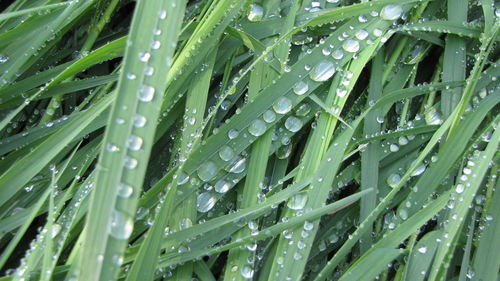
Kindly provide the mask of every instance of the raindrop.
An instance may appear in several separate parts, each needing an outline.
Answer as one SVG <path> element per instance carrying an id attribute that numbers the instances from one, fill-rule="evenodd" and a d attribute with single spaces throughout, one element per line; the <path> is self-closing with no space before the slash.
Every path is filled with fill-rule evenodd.
<path id="1" fill-rule="evenodd" d="M 400 136 L 402 137 L 399 137 L 398 141 L 399 145 L 404 145 L 408 144 L 408 139 L 404 136 Z"/>
<path id="2" fill-rule="evenodd" d="M 401 179 L 400 175 L 396 173 L 390 174 L 386 181 L 388 185 L 392 188 L 394 188 L 400 183 Z"/>
<path id="3" fill-rule="evenodd" d="M 339 98 L 342 98 L 346 96 L 348 91 L 346 90 L 348 89 L 342 88 L 337 88 L 336 93 Z"/>
<path id="4" fill-rule="evenodd" d="M 243 158 L 238 156 L 238 157 L 233 160 L 232 162 L 228 167 L 227 171 L 229 172 L 238 174 L 244 171 L 246 167 L 246 158 Z"/>
<path id="5" fill-rule="evenodd" d="M 264 12 L 263 8 L 260 6 L 256 4 L 252 4 L 248 13 L 247 17 L 249 21 L 259 21 L 263 18 Z"/>
<path id="6" fill-rule="evenodd" d="M 304 208 L 308 200 L 308 196 L 306 192 L 301 192 L 291 197 L 287 203 L 287 207 L 293 210 L 300 210 Z"/>
<path id="7" fill-rule="evenodd" d="M 214 188 L 216 192 L 221 193 L 226 193 L 230 188 L 231 187 L 229 183 L 223 180 L 218 180 L 214 187 Z"/>
<path id="8" fill-rule="evenodd" d="M 339 50 L 335 50 L 332 55 L 333 58 L 339 60 L 343 58 L 344 54 L 342 50 L 338 49 Z"/>
<path id="9" fill-rule="evenodd" d="M 427 251 L 427 247 L 423 246 L 419 248 L 418 251 L 420 253 L 425 254 Z"/>
<path id="10" fill-rule="evenodd" d="M 0 54 L 0 64 L 2 64 L 8 61 L 9 59 L 9 57 L 3 54 Z"/>
<path id="11" fill-rule="evenodd" d="M 228 161 L 232 159 L 234 156 L 234 150 L 230 147 L 226 145 L 220 149 L 219 154 L 220 158 L 224 161 Z"/>
<path id="12" fill-rule="evenodd" d="M 145 125 L 147 121 L 147 119 L 143 116 L 138 114 L 134 114 L 133 119 L 133 123 L 134 127 L 139 128 L 143 128 Z"/>
<path id="13" fill-rule="evenodd" d="M 254 271 L 250 266 L 246 265 L 242 267 L 240 271 L 241 274 L 244 279 L 252 279 L 254 274 Z"/>
<path id="14" fill-rule="evenodd" d="M 342 48 L 346 51 L 352 53 L 358 52 L 360 48 L 360 45 L 358 41 L 357 40 L 349 39 L 342 44 Z"/>
<path id="15" fill-rule="evenodd" d="M 119 150 L 119 148 L 115 145 L 111 143 L 108 143 L 106 146 L 106 150 L 109 152 L 115 152 Z"/>
<path id="16" fill-rule="evenodd" d="M 205 192 L 198 195 L 197 200 L 196 206 L 198 211 L 204 213 L 210 211 L 214 206 L 217 201 L 217 198 L 209 192 Z"/>
<path id="17" fill-rule="evenodd" d="M 299 116 L 305 116 L 310 112 L 311 108 L 311 107 L 308 103 L 304 103 L 300 105 L 295 112 L 296 115 Z"/>
<path id="18" fill-rule="evenodd" d="M 211 161 L 207 161 L 200 165 L 200 166 L 198 170 L 197 169 L 197 173 L 200 179 L 205 182 L 210 180 L 217 174 L 218 170 L 216 165 Z"/>
<path id="19" fill-rule="evenodd" d="M 277 158 L 280 159 L 286 159 L 291 153 L 292 149 L 292 145 L 290 144 L 286 145 L 284 145 L 279 147 L 275 153 Z"/>
<path id="20" fill-rule="evenodd" d="M 307 83 L 303 81 L 299 81 L 293 86 L 293 90 L 295 94 L 300 95 L 301 95 L 305 94 L 308 90 L 309 88 Z"/>
<path id="21" fill-rule="evenodd" d="M 130 135 L 128 139 L 127 144 L 128 149 L 132 151 L 139 151 L 141 148 L 143 143 L 143 139 L 140 137 L 134 135 Z"/>
<path id="22" fill-rule="evenodd" d="M 128 198 L 132 195 L 133 191 L 133 190 L 132 186 L 128 185 L 124 183 L 119 183 L 118 185 L 117 192 L 118 196 L 119 196 L 123 198 Z"/>
<path id="23" fill-rule="evenodd" d="M 238 137 L 239 133 L 236 129 L 232 129 L 228 131 L 228 138 L 231 139 L 236 139 L 234 138 Z"/>
<path id="24" fill-rule="evenodd" d="M 264 121 L 268 123 L 271 123 L 275 121 L 276 119 L 276 115 L 274 111 L 270 110 L 266 110 L 262 116 Z"/>
<path id="25" fill-rule="evenodd" d="M 143 53 L 139 53 L 139 58 L 141 62 L 148 62 L 151 57 L 151 54 L 147 52 L 141 52 Z"/>
<path id="26" fill-rule="evenodd" d="M 284 114 L 288 113 L 291 109 L 292 108 L 292 104 L 291 100 L 285 97 L 280 97 L 279 99 L 274 102 L 273 107 L 274 111 L 279 114 Z"/>
<path id="27" fill-rule="evenodd" d="M 285 128 L 291 132 L 296 132 L 300 130 L 303 124 L 302 120 L 296 117 L 292 116 L 289 116 L 285 122 Z"/>
<path id="28" fill-rule="evenodd" d="M 329 61 L 322 61 L 316 65 L 309 74 L 311 79 L 314 81 L 321 82 L 326 81 L 333 76 L 333 75 L 336 71 L 333 63 Z"/>
<path id="29" fill-rule="evenodd" d="M 396 144 L 391 144 L 390 147 L 389 146 L 391 152 L 395 152 L 399 151 L 399 146 Z"/>
<path id="30" fill-rule="evenodd" d="M 121 240 L 127 240 L 130 236 L 133 230 L 133 220 L 124 214 L 116 210 L 113 210 L 111 218 L 111 220 L 110 235 L 116 239 Z"/>
<path id="31" fill-rule="evenodd" d="M 132 170 L 136 168 L 138 164 L 138 161 L 136 159 L 129 156 L 125 156 L 124 161 L 124 167 L 130 170 Z"/>
<path id="32" fill-rule="evenodd" d="M 363 29 L 358 30 L 355 34 L 355 37 L 359 40 L 364 40 L 368 37 L 369 33 L 365 30 Z"/>
<path id="33" fill-rule="evenodd" d="M 154 49 L 159 49 L 161 46 L 161 42 L 157 40 L 154 40 L 151 45 L 151 48 Z"/>
<path id="34" fill-rule="evenodd" d="M 192 220 L 189 218 L 182 218 L 179 222 L 179 229 L 181 230 L 189 228 L 193 225 Z"/>
<path id="35" fill-rule="evenodd" d="M 396 4 L 391 4 L 384 6 L 380 12 L 380 17 L 385 20 L 396 20 L 402 16 L 403 10 L 401 6 Z"/>
<path id="36" fill-rule="evenodd" d="M 132 80 L 136 79 L 136 75 L 132 73 L 128 73 L 127 72 L 126 77 L 128 80 Z"/>
<path id="37" fill-rule="evenodd" d="M 419 166 L 411 173 L 411 176 L 418 176 L 425 172 L 426 168 L 427 167 L 423 164 Z"/>
<path id="38" fill-rule="evenodd" d="M 440 113 L 434 107 L 430 107 L 425 113 L 425 120 L 428 125 L 439 125 L 443 123 L 442 118 Z"/>
<path id="39" fill-rule="evenodd" d="M 253 121 L 248 128 L 248 132 L 252 135 L 257 137 L 263 135 L 266 131 L 267 129 L 266 124 L 263 120 L 257 119 Z"/>
<path id="40" fill-rule="evenodd" d="M 466 187 L 462 184 L 457 184 L 455 190 L 458 194 L 460 194 L 464 192 L 465 188 Z"/>
<path id="41" fill-rule="evenodd" d="M 139 100 L 143 102 L 150 102 L 154 98 L 155 90 L 153 87 L 146 85 L 141 85 L 139 89 Z"/>

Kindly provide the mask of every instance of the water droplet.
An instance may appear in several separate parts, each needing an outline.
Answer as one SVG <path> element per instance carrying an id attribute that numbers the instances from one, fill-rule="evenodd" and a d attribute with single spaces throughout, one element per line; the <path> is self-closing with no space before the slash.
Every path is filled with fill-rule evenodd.
<path id="1" fill-rule="evenodd" d="M 193 225 L 192 220 L 189 218 L 182 218 L 179 222 L 179 229 L 181 230 L 189 228 Z"/>
<path id="2" fill-rule="evenodd" d="M 438 125 L 442 124 L 443 121 L 442 120 L 441 114 L 437 111 L 435 107 L 431 107 L 427 109 L 424 116 L 425 118 L 425 122 L 429 125 Z"/>
<path id="3" fill-rule="evenodd" d="M 330 48 L 326 47 L 322 49 L 322 54 L 326 56 L 330 55 L 331 53 L 331 52 Z"/>
<path id="4" fill-rule="evenodd" d="M 130 170 L 132 170 L 136 168 L 138 164 L 138 161 L 136 159 L 129 156 L 125 156 L 124 161 L 124 167 Z"/>
<path id="5" fill-rule="evenodd" d="M 295 112 L 296 115 L 299 116 L 305 116 L 310 112 L 311 108 L 311 107 L 308 103 L 304 103 L 300 105 Z"/>
<path id="6" fill-rule="evenodd" d="M 352 53 L 358 52 L 360 48 L 360 45 L 358 41 L 356 40 L 351 39 L 347 39 L 342 45 L 342 48 L 346 51 Z"/>
<path id="7" fill-rule="evenodd" d="M 240 271 L 241 274 L 244 279 L 252 279 L 254 274 L 254 271 L 250 266 L 246 265 L 242 267 Z"/>
<path id="8" fill-rule="evenodd" d="M 403 10 L 401 6 L 396 4 L 391 4 L 384 6 L 380 12 L 380 17 L 385 20 L 396 20 L 402 16 Z"/>
<path id="9" fill-rule="evenodd" d="M 0 54 L 0 64 L 2 64 L 8 61 L 9 59 L 9 57 L 3 54 Z"/>
<path id="10" fill-rule="evenodd" d="M 254 21 L 259 21 L 263 18 L 264 12 L 263 8 L 259 5 L 255 4 L 250 5 L 250 9 L 247 16 L 248 20 L 251 21 L 256 22 Z"/>
<path id="11" fill-rule="evenodd" d="M 143 102 L 149 102 L 153 100 L 155 92 L 155 90 L 153 87 L 146 85 L 141 85 L 139 89 L 139 100 Z"/>
<path id="12" fill-rule="evenodd" d="M 154 68 L 151 66 L 146 66 L 144 72 L 145 75 L 148 76 L 152 76 L 154 73 Z"/>
<path id="13" fill-rule="evenodd" d="M 197 172 L 198 175 L 201 180 L 206 182 L 207 181 L 211 180 L 217 173 L 218 171 L 217 166 L 211 161 L 207 161 L 200 165 L 200 166 Z"/>
<path id="14" fill-rule="evenodd" d="M 274 111 L 279 114 L 284 114 L 288 113 L 291 109 L 292 108 L 292 104 L 291 100 L 285 97 L 280 97 L 279 99 L 274 102 L 273 107 Z"/>
<path id="15" fill-rule="evenodd" d="M 136 75 L 132 73 L 127 73 L 126 76 L 127 79 L 132 80 L 136 79 Z"/>
<path id="16" fill-rule="evenodd" d="M 275 121 L 276 119 L 276 115 L 274 111 L 270 110 L 266 110 L 263 114 L 263 120 L 268 123 L 271 123 Z"/>
<path id="17" fill-rule="evenodd" d="M 133 187 L 124 183 L 119 183 L 118 186 L 117 191 L 117 195 L 123 198 L 128 198 L 132 195 L 133 191 Z"/>
<path id="18" fill-rule="evenodd" d="M 198 211 L 204 213 L 210 211 L 214 206 L 217 200 L 217 198 L 209 192 L 205 192 L 198 195 L 197 200 L 196 206 Z"/>
<path id="19" fill-rule="evenodd" d="M 427 247 L 423 246 L 419 248 L 418 251 L 419 252 L 423 254 L 425 254 L 427 251 Z"/>
<path id="20" fill-rule="evenodd" d="M 239 133 L 236 129 L 232 129 L 228 131 L 228 138 L 231 139 L 236 139 L 234 138 L 238 137 Z"/>
<path id="21" fill-rule="evenodd" d="M 390 146 L 390 150 L 391 152 L 395 152 L 399 151 L 399 146 L 396 144 L 391 144 Z"/>
<path id="22" fill-rule="evenodd" d="M 426 168 L 425 164 L 423 164 L 419 166 L 411 173 L 411 176 L 418 176 L 422 174 L 426 169 Z"/>
<path id="23" fill-rule="evenodd" d="M 167 15 L 167 11 L 165 10 L 161 10 L 159 14 L 159 18 L 161 19 L 165 19 Z"/>
<path id="24" fill-rule="evenodd" d="M 300 95 L 301 95 L 305 94 L 308 90 L 309 88 L 307 83 L 303 81 L 299 81 L 293 86 L 293 90 L 295 94 Z"/>
<path id="25" fill-rule="evenodd" d="M 141 52 L 143 53 L 139 53 L 139 58 L 141 62 L 148 62 L 151 57 L 151 54 L 147 52 Z"/>
<path id="26" fill-rule="evenodd" d="M 399 145 L 404 145 L 408 144 L 408 139 L 404 136 L 400 136 L 402 137 L 399 137 L 398 141 Z"/>
<path id="27" fill-rule="evenodd" d="M 226 193 L 230 188 L 231 187 L 229 183 L 223 180 L 218 180 L 214 187 L 214 188 L 216 192 L 221 193 Z"/>
<path id="28" fill-rule="evenodd" d="M 116 239 L 121 240 L 127 240 L 130 236 L 133 230 L 133 220 L 129 217 L 122 213 L 116 210 L 113 210 L 111 218 L 111 220 L 110 235 Z"/>
<path id="29" fill-rule="evenodd" d="M 322 61 L 316 65 L 309 74 L 311 79 L 314 81 L 321 82 L 326 81 L 333 76 L 333 75 L 336 71 L 333 63 L 329 61 Z"/>
<path id="30" fill-rule="evenodd" d="M 348 93 L 347 89 L 343 88 L 337 88 L 336 93 L 339 98 L 344 98 L 347 94 Z"/>
<path id="31" fill-rule="evenodd" d="M 306 221 L 305 221 L 303 226 L 304 230 L 309 231 L 313 229 L 314 228 L 314 224 L 312 222 Z"/>
<path id="32" fill-rule="evenodd" d="M 108 143 L 106 146 L 106 150 L 109 152 L 115 152 L 119 150 L 119 148 L 115 145 L 111 143 Z"/>
<path id="33" fill-rule="evenodd" d="M 234 156 L 234 150 L 230 147 L 226 145 L 220 149 L 219 154 L 220 158 L 224 161 L 228 161 L 232 159 Z"/>
<path id="34" fill-rule="evenodd" d="M 280 159 L 286 159 L 291 153 L 292 149 L 292 145 L 290 144 L 286 145 L 284 145 L 279 147 L 275 153 L 277 158 Z"/>
<path id="35" fill-rule="evenodd" d="M 303 124 L 302 120 L 296 117 L 292 116 L 291 116 L 287 118 L 285 122 L 285 128 L 290 131 L 292 132 L 296 132 L 300 130 L 303 125 Z"/>
<path id="36" fill-rule="evenodd" d="M 308 196 L 306 192 L 301 192 L 291 197 L 287 203 L 287 207 L 293 210 L 300 210 L 304 208 L 308 200 Z"/>
<path id="37" fill-rule="evenodd" d="M 60 224 L 55 223 L 55 224 L 52 225 L 51 233 L 51 237 L 52 239 L 56 237 L 59 233 L 62 228 Z"/>
<path id="38" fill-rule="evenodd" d="M 333 58 L 339 60 L 343 58 L 344 54 L 342 50 L 340 49 L 338 49 L 334 51 L 332 55 Z"/>
<path id="39" fill-rule="evenodd" d="M 138 114 L 134 114 L 133 119 L 133 123 L 134 127 L 139 128 L 143 128 L 145 125 L 147 121 L 147 119 L 143 116 Z"/>
<path id="40" fill-rule="evenodd" d="M 386 181 L 388 185 L 392 188 L 394 188 L 400 183 L 401 179 L 400 175 L 396 173 L 390 174 Z"/>
<path id="41" fill-rule="evenodd" d="M 460 194 L 464 192 L 465 188 L 466 187 L 462 184 L 457 184 L 455 190 L 458 194 Z"/>
<path id="42" fill-rule="evenodd" d="M 159 49 L 161 46 L 161 42 L 157 40 L 154 40 L 151 45 L 151 48 L 154 49 Z"/>
<path id="43" fill-rule="evenodd" d="M 227 171 L 229 172 L 238 174 L 244 171 L 246 167 L 246 158 L 238 157 L 232 161 L 232 163 L 228 166 Z"/>
<path id="44" fill-rule="evenodd" d="M 263 120 L 257 119 L 253 121 L 248 128 L 248 131 L 251 135 L 255 136 L 259 136 L 263 135 L 266 131 L 267 129 L 266 124 Z"/>
<path id="45" fill-rule="evenodd" d="M 140 137 L 134 135 L 130 135 L 128 139 L 127 144 L 128 149 L 132 151 L 139 151 L 141 148 L 143 143 L 143 139 Z"/>
<path id="46" fill-rule="evenodd" d="M 359 40 L 364 40 L 368 37 L 369 33 L 365 30 L 363 29 L 358 30 L 355 34 L 355 37 Z"/>

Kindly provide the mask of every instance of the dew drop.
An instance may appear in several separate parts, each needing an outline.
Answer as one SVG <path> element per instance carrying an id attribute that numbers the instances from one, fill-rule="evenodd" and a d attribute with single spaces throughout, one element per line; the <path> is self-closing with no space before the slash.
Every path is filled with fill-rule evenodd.
<path id="1" fill-rule="evenodd" d="M 293 90 L 295 94 L 300 95 L 301 95 L 305 94 L 308 90 L 309 88 L 307 83 L 303 81 L 299 81 L 293 86 Z"/>
<path id="2" fill-rule="evenodd" d="M 143 128 L 145 125 L 147 121 L 147 119 L 143 116 L 138 114 L 134 114 L 133 119 L 133 123 L 134 127 L 139 128 Z"/>
<path id="3" fill-rule="evenodd" d="M 198 170 L 197 169 L 197 173 L 200 179 L 205 182 L 210 180 L 217 174 L 218 170 L 216 165 L 211 161 L 207 161 L 200 165 L 200 166 Z"/>
<path id="4" fill-rule="evenodd" d="M 333 75 L 336 71 L 333 63 L 329 61 L 322 61 L 316 65 L 309 74 L 311 79 L 314 81 L 321 82 L 326 81 L 333 76 Z"/>
<path id="5" fill-rule="evenodd" d="M 291 109 L 292 108 L 292 104 L 291 100 L 285 97 L 281 97 L 273 103 L 273 108 L 276 113 L 280 114 L 284 114 L 288 113 Z"/>
<path id="6" fill-rule="evenodd" d="M 292 116 L 291 116 L 287 118 L 285 122 L 285 128 L 291 132 L 296 132 L 300 130 L 303 125 L 303 124 L 302 120 L 296 117 Z"/>
<path id="7" fill-rule="evenodd" d="M 111 218 L 111 220 L 110 235 L 116 239 L 121 240 L 127 240 L 130 236 L 133 230 L 133 220 L 129 217 L 122 213 L 116 210 L 113 210 Z"/>
<path id="8" fill-rule="evenodd" d="M 391 144 L 389 148 L 391 152 L 395 152 L 399 151 L 399 146 L 396 144 Z"/>
<path id="9" fill-rule="evenodd" d="M 139 53 L 139 60 L 142 62 L 148 62 L 151 57 L 151 54 L 147 52 L 143 52 Z"/>
<path id="10" fill-rule="evenodd" d="M 153 100 L 155 92 L 155 90 L 153 87 L 146 85 L 141 85 L 139 91 L 139 100 L 143 102 L 149 102 Z"/>
<path id="11" fill-rule="evenodd" d="M 9 57 L 3 54 L 0 54 L 0 64 L 6 63 L 9 59 Z"/>
<path id="12" fill-rule="evenodd" d="M 229 172 L 233 173 L 238 174 L 244 171 L 246 167 L 246 158 L 243 158 L 238 156 L 235 160 L 232 161 L 227 170 Z"/>
<path id="13" fill-rule="evenodd" d="M 244 279 L 252 279 L 254 274 L 254 271 L 250 266 L 246 265 L 242 267 L 240 271 L 241 274 Z"/>
<path id="14" fill-rule="evenodd" d="M 205 192 L 198 195 L 196 204 L 197 208 L 198 211 L 204 213 L 210 211 L 214 206 L 217 201 L 217 198 L 209 192 Z"/>
<path id="15" fill-rule="evenodd" d="M 238 138 L 239 132 L 235 129 L 230 129 L 228 132 L 228 138 L 231 139 L 235 139 L 237 136 Z"/>
<path id="16" fill-rule="evenodd" d="M 219 152 L 219 156 L 223 161 L 227 161 L 231 160 L 234 156 L 234 150 L 230 147 L 226 145 L 222 147 Z"/>
<path id="17" fill-rule="evenodd" d="M 248 128 L 248 131 L 251 135 L 255 136 L 259 136 L 263 135 L 266 132 L 267 128 L 266 124 L 263 120 L 257 119 L 253 121 Z"/>
<path id="18" fill-rule="evenodd" d="M 117 191 L 117 195 L 123 198 L 128 198 L 132 195 L 133 191 L 133 190 L 132 186 L 128 185 L 124 183 L 119 183 L 118 186 Z"/>
<path id="19" fill-rule="evenodd" d="M 436 109 L 435 107 L 431 107 L 425 112 L 424 119 L 425 117 L 425 122 L 429 125 L 438 125 L 442 124 L 443 121 L 441 115 Z"/>
<path id="20" fill-rule="evenodd" d="M 125 156 L 124 161 L 124 167 L 130 170 L 132 170 L 136 168 L 138 164 L 138 161 L 136 159 L 129 156 Z"/>
<path id="21" fill-rule="evenodd" d="M 308 200 L 308 196 L 306 192 L 301 192 L 291 197 L 287 203 L 287 207 L 293 210 L 300 210 L 304 208 Z"/>
<path id="22" fill-rule="evenodd" d="M 126 78 L 129 80 L 133 80 L 136 79 L 136 75 L 134 74 L 129 72 L 129 73 L 126 74 Z"/>
<path id="23" fill-rule="evenodd" d="M 276 119 L 276 115 L 274 111 L 270 110 L 266 110 L 263 114 L 263 120 L 268 123 L 271 123 L 275 121 Z"/>
<path id="24" fill-rule="evenodd" d="M 392 188 L 394 188 L 400 183 L 401 179 L 400 175 L 396 173 L 390 174 L 386 181 L 388 185 Z"/>
<path id="25" fill-rule="evenodd" d="M 340 49 L 338 49 L 334 51 L 332 55 L 333 58 L 339 60 L 343 58 L 344 56 L 344 54 L 342 50 Z"/>
<path id="26" fill-rule="evenodd" d="M 411 173 L 411 176 L 418 176 L 425 172 L 426 168 L 425 164 L 423 164 L 419 166 Z"/>
<path id="27" fill-rule="evenodd" d="M 250 9 L 247 16 L 248 20 L 251 21 L 256 22 L 254 21 L 259 21 L 263 18 L 264 12 L 263 8 L 259 5 L 255 4 L 250 5 Z"/>
<path id="28" fill-rule="evenodd" d="M 419 253 L 424 254 L 427 252 L 427 247 L 423 246 L 419 248 L 418 251 Z"/>
<path id="29" fill-rule="evenodd" d="M 401 6 L 396 4 L 391 4 L 384 6 L 380 12 L 380 17 L 385 20 L 396 20 L 402 16 L 403 10 Z"/>
<path id="30" fill-rule="evenodd" d="M 342 44 L 342 48 L 346 51 L 352 53 L 358 52 L 360 48 L 360 45 L 358 41 L 357 40 L 349 39 Z"/>
<path id="31" fill-rule="evenodd" d="M 466 187 L 462 184 L 457 184 L 455 190 L 458 194 L 460 194 L 464 192 L 465 188 Z"/>
<path id="32" fill-rule="evenodd" d="M 143 139 L 140 137 L 134 135 L 130 135 L 128 139 L 127 144 L 128 149 L 132 151 L 139 151 L 141 148 L 143 143 Z"/>
<path id="33" fill-rule="evenodd" d="M 363 29 L 358 30 L 355 34 L 355 37 L 359 40 L 364 40 L 368 37 L 369 33 L 365 30 Z"/>
<path id="34" fill-rule="evenodd" d="M 226 193 L 230 188 L 231 187 L 229 183 L 223 180 L 218 180 L 214 187 L 214 188 L 216 192 L 221 193 Z"/>

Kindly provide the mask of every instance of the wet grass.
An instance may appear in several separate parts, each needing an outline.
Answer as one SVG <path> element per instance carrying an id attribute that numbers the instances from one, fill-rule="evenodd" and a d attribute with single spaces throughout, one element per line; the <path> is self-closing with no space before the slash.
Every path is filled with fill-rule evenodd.
<path id="1" fill-rule="evenodd" d="M 120 1 L 83 0 L 75 1 L 16 0 L 0 13 L 0 116 L 0 280 L 316 280 L 497 280 L 500 264 L 498 174 L 500 132 L 498 68 L 499 8 L 492 0 L 474 2 L 453 0 L 293 1 L 204 0 Z"/>

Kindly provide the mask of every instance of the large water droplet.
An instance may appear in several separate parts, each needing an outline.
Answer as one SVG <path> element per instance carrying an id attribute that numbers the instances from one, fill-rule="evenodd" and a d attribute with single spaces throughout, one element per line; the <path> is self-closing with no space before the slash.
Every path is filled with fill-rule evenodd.
<path id="1" fill-rule="evenodd" d="M 316 65 L 309 74 L 311 79 L 315 81 L 320 82 L 326 81 L 336 72 L 335 67 L 333 63 L 329 61 L 322 61 Z"/>
<path id="2" fill-rule="evenodd" d="M 246 158 L 243 158 L 238 156 L 238 157 L 234 159 L 230 165 L 228 166 L 227 171 L 229 172 L 238 174 L 244 171 L 246 167 Z"/>
<path id="3" fill-rule="evenodd" d="M 230 190 L 231 185 L 227 182 L 223 180 L 218 180 L 214 187 L 214 188 L 216 192 L 221 193 L 225 193 Z"/>
<path id="4" fill-rule="evenodd" d="M 308 196 L 306 192 L 301 192 L 291 197 L 287 203 L 287 205 L 290 209 L 295 210 L 300 210 L 304 208 L 308 200 Z"/>
<path id="5" fill-rule="evenodd" d="M 220 158 L 224 161 L 228 161 L 232 159 L 234 156 L 234 150 L 230 147 L 226 145 L 220 149 L 219 154 Z"/>
<path id="6" fill-rule="evenodd" d="M 292 108 L 292 104 L 291 100 L 285 97 L 281 97 L 275 101 L 273 105 L 273 108 L 276 113 L 280 114 L 284 114 L 288 113 L 291 109 Z"/>
<path id="7" fill-rule="evenodd" d="M 346 51 L 352 53 L 358 52 L 360 48 L 360 45 L 358 41 L 357 40 L 349 39 L 342 44 L 342 48 Z"/>
<path id="8" fill-rule="evenodd" d="M 254 274 L 254 271 L 250 266 L 246 265 L 242 267 L 240 271 L 241 274 L 244 279 L 252 279 Z"/>
<path id="9" fill-rule="evenodd" d="M 155 90 L 153 87 L 146 85 L 141 85 L 139 89 L 139 100 L 143 102 L 150 102 L 154 98 Z"/>
<path id="10" fill-rule="evenodd" d="M 401 6 L 396 4 L 391 4 L 384 6 L 380 12 L 380 17 L 385 20 L 395 20 L 401 17 L 403 10 Z"/>
<path id="11" fill-rule="evenodd" d="M 116 239 L 121 240 L 127 240 L 130 236 L 133 230 L 133 221 L 131 218 L 124 214 L 116 210 L 113 210 L 111 218 L 110 235 Z"/>
<path id="12" fill-rule="evenodd" d="M 248 13 L 247 17 L 249 21 L 259 21 L 263 18 L 264 12 L 263 8 L 259 5 L 255 4 L 252 4 Z"/>
<path id="13" fill-rule="evenodd" d="M 196 206 L 198 211 L 203 213 L 206 212 L 210 211 L 214 206 L 217 200 L 217 198 L 209 192 L 205 192 L 198 195 L 197 200 Z"/>
<path id="14" fill-rule="evenodd" d="M 260 136 L 264 134 L 267 129 L 266 124 L 263 120 L 257 119 L 253 121 L 248 128 L 248 131 L 251 135 L 256 136 Z"/>
<path id="15" fill-rule="evenodd" d="M 307 83 L 303 81 L 299 81 L 293 86 L 293 90 L 295 94 L 300 95 L 301 95 L 305 94 L 308 90 L 309 88 Z"/>
<path id="16" fill-rule="evenodd" d="M 197 172 L 198 175 L 201 180 L 206 182 L 207 181 L 211 180 L 217 173 L 218 171 L 217 166 L 211 161 L 207 161 L 200 165 L 200 166 Z"/>
<path id="17" fill-rule="evenodd" d="M 296 132 L 300 130 L 303 124 L 302 120 L 296 117 L 292 116 L 289 116 L 285 122 L 285 128 L 290 131 L 292 132 Z"/>
<path id="18" fill-rule="evenodd" d="M 390 174 L 386 181 L 388 185 L 392 188 L 394 188 L 400 183 L 401 179 L 400 175 L 396 173 Z"/>

